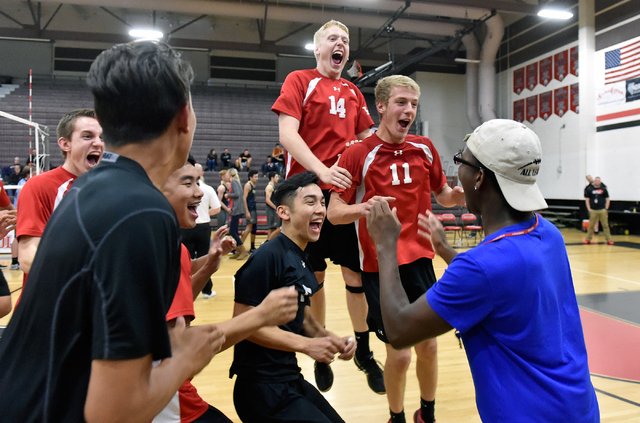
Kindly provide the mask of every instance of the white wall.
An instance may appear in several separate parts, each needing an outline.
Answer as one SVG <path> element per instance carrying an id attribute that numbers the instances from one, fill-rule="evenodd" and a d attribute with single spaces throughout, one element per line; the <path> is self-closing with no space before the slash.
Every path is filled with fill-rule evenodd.
<path id="1" fill-rule="evenodd" d="M 418 72 L 412 76 L 420 87 L 421 91 L 419 110 L 418 123 L 428 121 L 429 132 L 428 136 L 433 142 L 444 161 L 451 165 L 453 155 L 464 147 L 463 138 L 473 130 L 467 120 L 466 103 L 466 88 L 465 75 Z"/>

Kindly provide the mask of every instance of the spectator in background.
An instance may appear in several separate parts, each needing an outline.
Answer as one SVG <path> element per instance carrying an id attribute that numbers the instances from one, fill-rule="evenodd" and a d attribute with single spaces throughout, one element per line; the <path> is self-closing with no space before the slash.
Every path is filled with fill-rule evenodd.
<path id="1" fill-rule="evenodd" d="M 29 165 L 24 167 L 20 175 L 21 179 L 20 179 L 17 184 L 20 188 L 21 187 L 30 179 L 31 173 L 31 165 L 30 167 Z M 15 194 L 13 203 L 16 208 L 17 208 L 17 204 L 19 196 L 21 189 L 17 189 Z"/>
<path id="2" fill-rule="evenodd" d="M 226 169 L 230 168 L 231 156 L 227 148 L 226 147 L 220 157 L 221 162 L 224 169 Z"/>
<path id="3" fill-rule="evenodd" d="M 8 174 L 6 179 L 7 185 L 17 185 L 19 182 L 21 178 L 20 174 L 22 169 L 20 165 L 16 163 L 16 165 L 11 166 L 11 172 Z M 9 189 L 8 192 L 9 195 L 15 197 L 17 189 Z"/>
<path id="4" fill-rule="evenodd" d="M 277 166 L 272 160 L 272 156 L 267 156 L 267 160 L 262 166 L 262 175 L 263 177 L 267 175 L 269 173 L 273 171 L 277 171 L 279 170 Z"/>
<path id="5" fill-rule="evenodd" d="M 274 148 L 272 151 L 272 159 L 277 166 L 279 171 L 281 175 L 284 175 L 283 171 L 284 167 L 284 150 L 280 145 L 279 143 L 276 143 Z"/>
<path id="6" fill-rule="evenodd" d="M 251 234 L 251 247 L 249 253 L 251 254 L 256 251 L 255 242 L 257 231 L 257 206 L 255 192 L 256 184 L 259 178 L 258 171 L 254 170 L 248 172 L 248 181 L 244 187 L 243 197 L 246 213 L 246 227 L 241 236 L 241 242 L 244 243 L 248 235 Z"/>
<path id="7" fill-rule="evenodd" d="M 591 184 L 585 188 L 585 203 L 590 216 L 589 227 L 586 239 L 582 242 L 589 245 L 594 234 L 595 227 L 599 221 L 602 222 L 603 229 L 607 245 L 614 245 L 614 241 L 612 240 L 608 221 L 608 210 L 610 206 L 610 200 L 607 188 L 601 183 L 600 177 L 596 177 L 593 182 L 593 184 Z"/>
<path id="8" fill-rule="evenodd" d="M 15 157 L 13 167 L 17 166 L 21 169 L 18 171 L 18 175 L 21 172 L 23 167 L 20 162 L 20 158 L 19 157 Z"/>
<path id="9" fill-rule="evenodd" d="M 241 217 L 245 216 L 245 207 L 243 199 L 243 191 L 237 169 L 233 168 L 228 171 L 229 179 L 231 184 L 228 195 L 231 205 L 231 213 L 230 230 L 229 234 L 233 237 L 236 242 L 236 251 L 230 259 L 235 259 L 242 260 L 246 259 L 249 255 L 242 243 L 239 234 L 239 222 Z"/>
<path id="10" fill-rule="evenodd" d="M 217 188 L 217 193 L 221 206 L 220 212 L 217 215 L 217 228 L 218 228 L 229 223 L 229 216 L 231 212 L 228 196 L 229 189 L 230 183 L 230 176 L 228 170 L 224 169 L 219 172 L 221 180 L 220 184 Z"/>
<path id="11" fill-rule="evenodd" d="M 215 149 L 211 149 L 207 156 L 207 170 L 211 171 L 215 171 L 217 164 L 217 154 L 215 151 Z"/>
<path id="12" fill-rule="evenodd" d="M 248 171 L 250 170 L 251 164 L 252 159 L 248 149 L 245 149 L 243 153 L 241 153 L 235 163 L 236 167 L 239 171 L 247 170 Z"/>

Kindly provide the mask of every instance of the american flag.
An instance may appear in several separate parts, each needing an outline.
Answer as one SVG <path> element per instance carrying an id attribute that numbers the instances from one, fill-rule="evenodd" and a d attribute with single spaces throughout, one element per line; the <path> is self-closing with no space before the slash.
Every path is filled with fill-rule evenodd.
<path id="1" fill-rule="evenodd" d="M 640 40 L 629 43 L 619 48 L 605 52 L 605 84 L 622 81 L 640 76 Z"/>

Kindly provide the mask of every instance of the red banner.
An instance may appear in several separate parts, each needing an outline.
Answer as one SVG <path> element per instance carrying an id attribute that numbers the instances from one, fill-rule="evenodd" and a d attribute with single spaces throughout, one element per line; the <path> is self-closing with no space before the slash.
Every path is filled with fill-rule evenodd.
<path id="1" fill-rule="evenodd" d="M 534 89 L 538 82 L 538 64 L 537 62 L 526 66 L 526 84 L 527 88 L 531 91 Z"/>
<path id="2" fill-rule="evenodd" d="M 568 72 L 568 52 L 569 51 L 565 50 L 561 52 L 554 55 L 554 78 L 559 81 L 563 81 L 563 79 L 567 76 Z"/>
<path id="3" fill-rule="evenodd" d="M 569 93 L 567 87 L 562 87 L 554 90 L 554 113 L 561 117 L 566 113 L 568 109 L 568 105 Z"/>
<path id="4" fill-rule="evenodd" d="M 539 81 L 543 86 L 547 86 L 552 79 L 552 56 L 542 59 L 539 63 Z"/>
<path id="5" fill-rule="evenodd" d="M 531 96 L 526 99 L 526 120 L 531 123 L 532 123 L 537 119 L 538 115 L 538 96 Z"/>
<path id="6" fill-rule="evenodd" d="M 516 94 L 520 94 L 523 90 L 525 85 L 524 68 L 521 68 L 514 71 L 514 77 L 513 82 L 514 86 L 513 89 Z"/>
<path id="7" fill-rule="evenodd" d="M 550 91 L 539 94 L 539 116 L 546 121 L 553 112 L 552 107 L 552 92 Z"/>
<path id="8" fill-rule="evenodd" d="M 513 108 L 513 120 L 514 120 L 521 123 L 524 121 L 524 99 L 514 101 Z"/>
<path id="9" fill-rule="evenodd" d="M 580 84 L 576 83 L 570 86 L 570 108 L 574 113 L 579 114 L 579 85 Z"/>
<path id="10" fill-rule="evenodd" d="M 574 47 L 570 49 L 570 73 L 575 76 L 579 76 L 579 60 L 578 47 Z"/>

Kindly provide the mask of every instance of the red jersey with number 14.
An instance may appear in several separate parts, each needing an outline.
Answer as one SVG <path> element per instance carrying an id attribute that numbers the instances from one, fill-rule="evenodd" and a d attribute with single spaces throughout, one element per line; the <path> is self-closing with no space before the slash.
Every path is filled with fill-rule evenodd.
<path id="1" fill-rule="evenodd" d="M 344 79 L 332 79 L 324 76 L 315 69 L 295 71 L 289 74 L 282 86 L 280 95 L 272 107 L 272 111 L 278 114 L 284 113 L 297 119 L 300 123 L 298 132 L 315 156 L 327 167 L 333 166 L 341 153 L 345 150 L 346 143 L 356 139 L 356 135 L 367 129 L 372 127 L 374 123 L 369 114 L 364 97 L 355 85 Z M 306 171 L 301 165 L 286 152 L 286 177 Z M 329 189 L 329 185 L 321 183 L 321 189 Z"/>
<path id="2" fill-rule="evenodd" d="M 398 266 L 411 263 L 421 258 L 434 258 L 434 253 L 431 244 L 418 234 L 418 213 L 424 214 L 426 210 L 431 210 L 431 192 L 440 190 L 446 183 L 439 155 L 430 139 L 421 136 L 407 135 L 403 144 L 392 144 L 382 141 L 376 133 L 361 142 L 349 147 L 340 158 L 339 165 L 349 171 L 353 177 L 351 189 L 343 190 L 333 187 L 332 191 L 338 192 L 344 201 L 349 202 L 355 191 L 355 204 L 364 203 L 375 195 L 395 197 L 396 201 L 389 205 L 397 208 L 397 215 L 402 225 L 398 246 Z M 366 229 L 366 218 L 361 218 L 356 224 L 360 253 L 361 269 L 366 272 L 378 272 L 378 265 L 375 247 Z"/>

